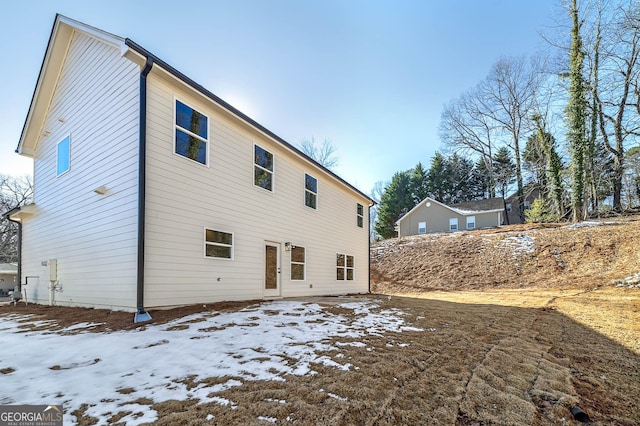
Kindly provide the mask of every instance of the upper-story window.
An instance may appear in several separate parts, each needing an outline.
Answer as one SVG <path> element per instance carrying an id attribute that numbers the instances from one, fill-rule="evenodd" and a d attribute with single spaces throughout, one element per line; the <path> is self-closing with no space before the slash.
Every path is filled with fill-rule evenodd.
<path id="1" fill-rule="evenodd" d="M 357 226 L 363 228 L 364 220 L 364 207 L 363 205 L 358 203 L 357 206 Z"/>
<path id="2" fill-rule="evenodd" d="M 67 136 L 57 144 L 57 177 L 69 171 L 70 167 L 70 136 Z"/>
<path id="3" fill-rule="evenodd" d="M 176 99 L 175 122 L 175 153 L 205 165 L 207 164 L 208 139 L 208 118 L 203 114 L 181 102 Z"/>
<path id="4" fill-rule="evenodd" d="M 512 205 L 511 203 L 507 203 L 506 206 L 506 208 L 507 212 L 511 212 L 512 210 Z"/>
<path id="5" fill-rule="evenodd" d="M 257 145 L 254 145 L 254 185 L 255 185 L 269 191 L 273 192 L 273 175 L 274 165 L 273 154 L 269 152 Z"/>
<path id="6" fill-rule="evenodd" d="M 305 173 L 305 205 L 310 208 L 317 209 L 317 193 L 318 195 L 317 186 L 317 179 Z"/>

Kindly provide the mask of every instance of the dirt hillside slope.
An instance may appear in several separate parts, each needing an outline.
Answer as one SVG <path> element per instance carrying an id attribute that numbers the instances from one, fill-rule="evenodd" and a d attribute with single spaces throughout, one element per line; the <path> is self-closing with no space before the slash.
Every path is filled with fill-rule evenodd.
<path id="1" fill-rule="evenodd" d="M 557 224 L 549 225 L 516 225 L 490 230 L 423 235 L 386 240 L 372 245 L 371 254 L 371 270 L 372 292 L 377 293 L 416 293 L 432 290 L 467 290 L 499 288 L 547 288 L 552 287 L 591 288 L 611 285 L 613 280 L 620 280 L 640 271 L 640 215 L 622 218 L 586 222 L 576 225 Z"/>

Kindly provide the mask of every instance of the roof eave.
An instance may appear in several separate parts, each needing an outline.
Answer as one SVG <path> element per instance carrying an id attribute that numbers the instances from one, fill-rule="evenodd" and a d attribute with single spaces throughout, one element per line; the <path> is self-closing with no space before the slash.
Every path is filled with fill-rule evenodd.
<path id="1" fill-rule="evenodd" d="M 352 185 L 330 170 L 310 157 L 294 146 L 259 123 L 219 97 L 147 50 L 129 38 L 125 38 L 124 43 L 129 49 L 142 57 L 148 58 L 152 58 L 155 65 L 154 69 L 158 67 L 220 106 L 228 112 L 246 123 L 261 133 L 274 140 L 286 148 L 325 173 L 368 201 L 370 206 L 377 204 L 372 198 Z M 125 56 L 136 62 L 135 57 L 126 52 Z"/>
<path id="2" fill-rule="evenodd" d="M 86 34 L 121 49 L 124 44 L 124 39 L 109 33 L 59 14 L 57 14 L 52 28 L 27 114 L 16 150 L 18 154 L 29 157 L 33 157 L 37 143 L 43 131 L 44 122 L 65 57 L 68 46 L 75 31 L 81 31 Z"/>

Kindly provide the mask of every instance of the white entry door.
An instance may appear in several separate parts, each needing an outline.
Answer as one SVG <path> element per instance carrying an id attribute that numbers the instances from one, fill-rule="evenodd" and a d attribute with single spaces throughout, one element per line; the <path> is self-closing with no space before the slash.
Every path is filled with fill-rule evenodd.
<path id="1" fill-rule="evenodd" d="M 280 269 L 280 244 L 272 242 L 265 242 L 265 273 L 263 293 L 265 297 L 276 297 L 280 296 L 280 275 L 281 277 Z"/>

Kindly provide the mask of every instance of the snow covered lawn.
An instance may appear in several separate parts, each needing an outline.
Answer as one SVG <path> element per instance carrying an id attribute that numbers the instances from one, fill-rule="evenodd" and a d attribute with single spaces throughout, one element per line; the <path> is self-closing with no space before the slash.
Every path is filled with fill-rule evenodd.
<path id="1" fill-rule="evenodd" d="M 408 326 L 403 319 L 404 313 L 398 309 L 385 309 L 380 302 L 368 300 L 336 305 L 343 314 L 333 313 L 317 304 L 291 301 L 270 302 L 251 306 L 236 312 L 209 312 L 190 315 L 162 325 L 143 326 L 136 330 L 105 333 L 90 332 L 93 324 L 86 323 L 56 331 L 47 330 L 46 322 L 42 321 L 42 331 L 25 331 L 19 327 L 25 320 L 24 315 L 0 316 L 0 404 L 64 404 L 64 424 L 75 424 L 77 419 L 70 413 L 86 404 L 86 414 L 99 419 L 99 424 L 106 424 L 112 415 L 122 412 L 132 412 L 118 421 L 129 424 L 138 424 L 157 420 L 157 415 L 150 404 L 170 400 L 198 399 L 201 403 L 210 402 L 233 406 L 233 402 L 215 395 L 247 381 L 267 380 L 286 381 L 288 375 L 314 375 L 314 365 L 323 365 L 345 370 L 361 368 L 347 362 L 341 363 L 340 350 L 346 345 L 358 346 L 363 337 L 418 329 Z M 335 350 L 337 356 L 332 358 L 318 353 Z M 214 376 L 223 379 L 203 381 Z"/>

